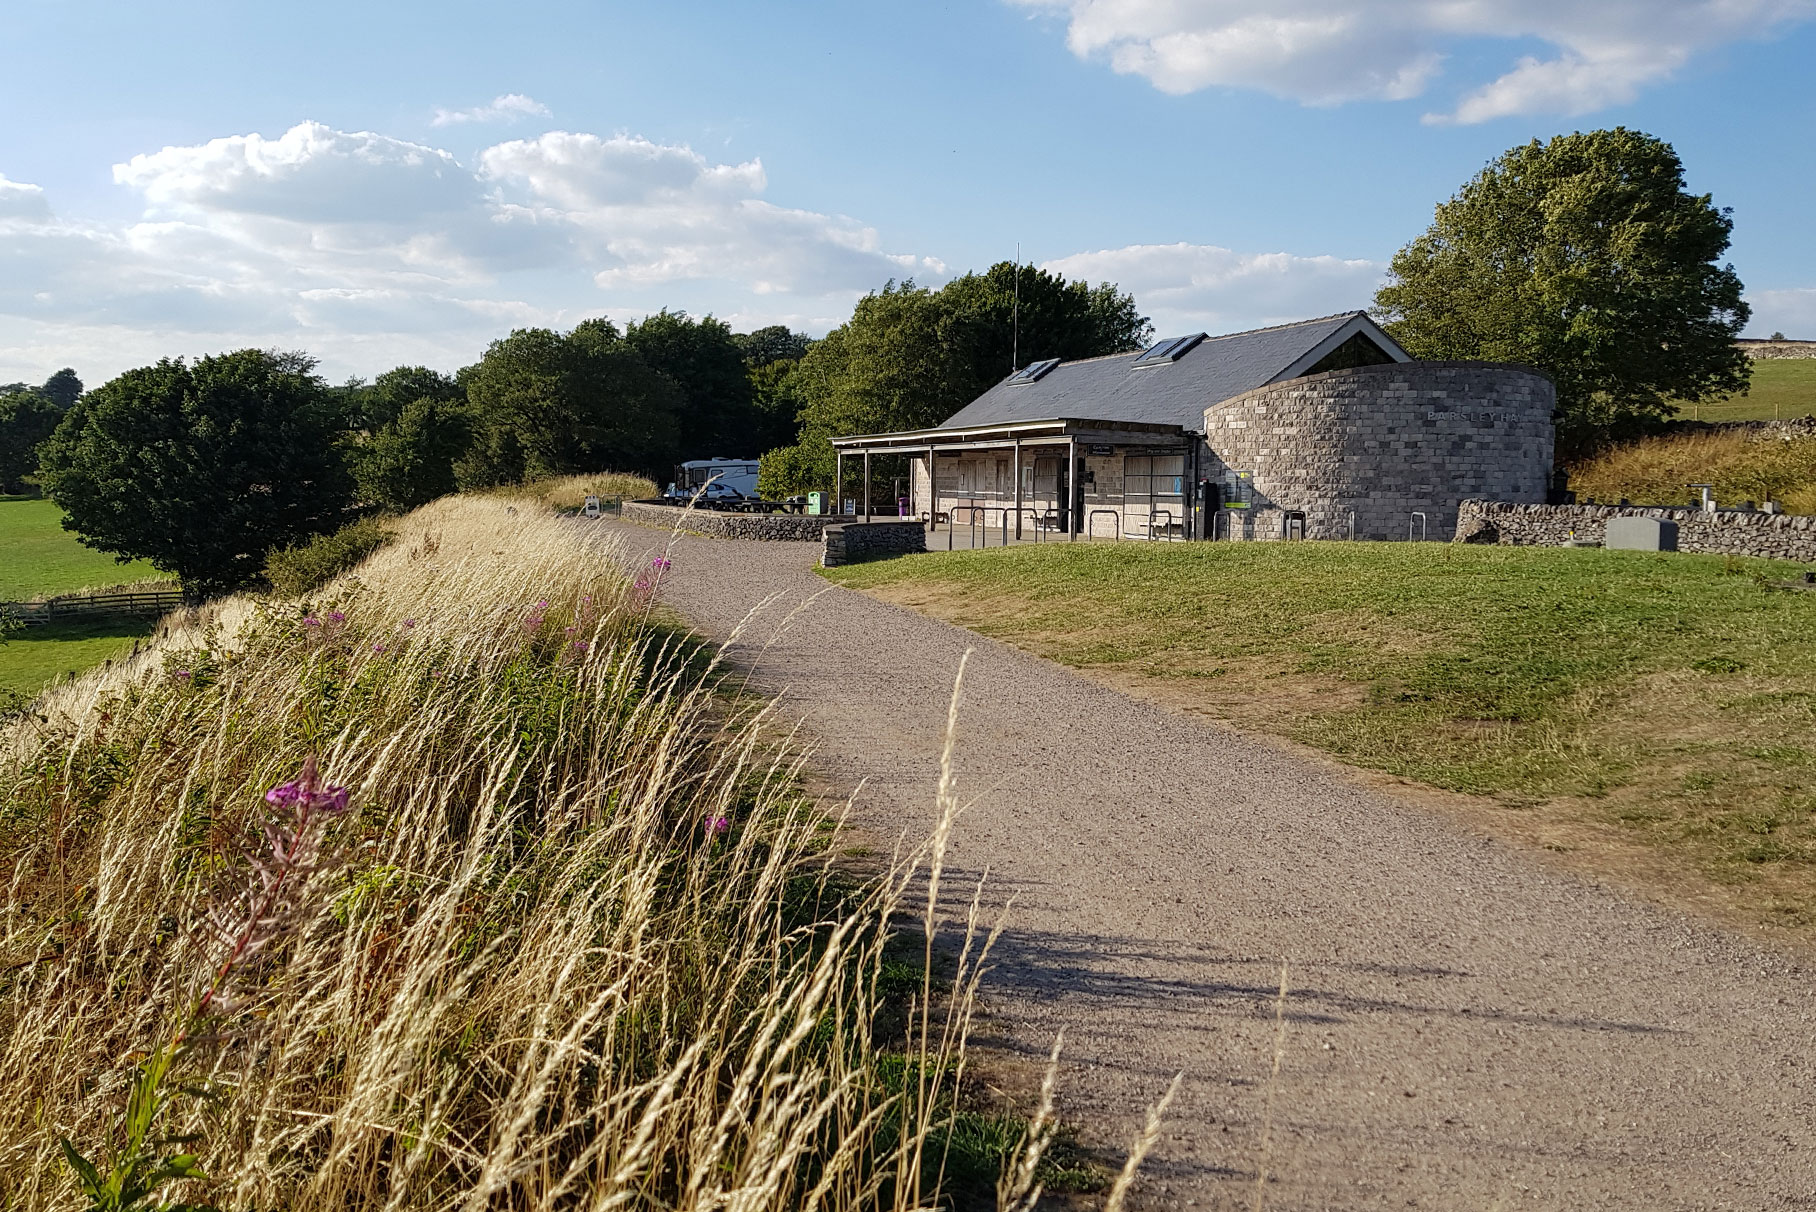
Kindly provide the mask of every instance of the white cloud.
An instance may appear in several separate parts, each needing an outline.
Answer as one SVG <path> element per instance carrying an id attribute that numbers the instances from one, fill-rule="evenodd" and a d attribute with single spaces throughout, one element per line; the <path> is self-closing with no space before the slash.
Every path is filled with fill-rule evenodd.
<path id="1" fill-rule="evenodd" d="M 1239 253 L 1217 245 L 1176 244 L 1140 245 L 1076 254 L 1043 263 L 1043 268 L 1074 279 L 1114 282 L 1133 295 L 1161 334 L 1200 331 L 1220 333 L 1368 307 L 1387 267 L 1376 261 L 1278 253 Z"/>
<path id="2" fill-rule="evenodd" d="M 107 224 L 59 218 L 41 188 L 0 178 L 0 379 L 31 376 L 33 350 L 60 349 L 43 360 L 99 376 L 133 364 L 131 351 L 202 352 L 251 344 L 309 348 L 322 355 L 331 373 L 371 372 L 431 348 L 435 365 L 458 366 L 514 325 L 568 325 L 589 314 L 642 314 L 667 305 L 752 317 L 843 316 L 860 294 L 891 277 L 941 275 L 938 260 L 888 252 L 876 230 L 850 218 L 773 204 L 761 162 L 718 164 L 689 148 L 631 137 L 559 132 L 489 147 L 466 165 L 444 150 L 370 132 L 348 132 L 305 121 L 276 137 L 240 135 L 138 155 L 114 168 L 114 180 L 141 199 L 142 213 L 132 222 Z M 372 364 L 352 357 L 390 346 L 401 352 Z"/>
<path id="3" fill-rule="evenodd" d="M 1436 0 L 1009 0 L 1023 7 L 1065 16 L 1068 47 L 1081 58 L 1104 59 L 1119 73 L 1140 75 L 1168 93 L 1187 93 L 1214 86 L 1251 88 L 1314 105 L 1367 99 L 1400 100 L 1422 95 L 1439 73 L 1448 53 L 1466 40 L 1537 41 L 1554 48 L 1550 57 L 1523 56 L 1505 74 L 1467 93 L 1450 113 L 1427 114 L 1427 121 L 1472 123 L 1523 113 L 1579 114 L 1630 100 L 1645 86 L 1667 79 L 1697 52 L 1741 39 L 1766 37 L 1793 23 L 1816 17 L 1816 0 Z"/>
<path id="4" fill-rule="evenodd" d="M 487 104 L 462 110 L 451 110 L 436 106 L 431 125 L 438 127 L 470 123 L 513 122 L 523 118 L 552 116 L 548 107 L 523 94 L 500 94 Z"/>
<path id="5" fill-rule="evenodd" d="M 22 224 L 41 224 L 50 221 L 51 212 L 43 190 L 35 185 L 13 182 L 0 174 L 0 223 Z"/>

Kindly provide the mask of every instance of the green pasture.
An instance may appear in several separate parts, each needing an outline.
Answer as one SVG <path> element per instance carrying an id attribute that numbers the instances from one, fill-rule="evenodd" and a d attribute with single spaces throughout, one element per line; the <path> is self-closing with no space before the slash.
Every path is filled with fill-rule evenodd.
<path id="1" fill-rule="evenodd" d="M 60 527 L 61 513 L 51 501 L 36 498 L 0 497 L 0 601 L 23 600 L 91 587 L 104 587 L 152 579 L 163 579 L 163 575 L 142 560 L 120 565 L 113 557 L 81 545 L 75 534 Z"/>
<path id="2" fill-rule="evenodd" d="M 1816 414 L 1816 359 L 1760 359 L 1753 363 L 1751 384 L 1748 392 L 1713 403 L 1680 406 L 1679 418 L 1706 421 L 1726 421 L 1793 418 Z"/>

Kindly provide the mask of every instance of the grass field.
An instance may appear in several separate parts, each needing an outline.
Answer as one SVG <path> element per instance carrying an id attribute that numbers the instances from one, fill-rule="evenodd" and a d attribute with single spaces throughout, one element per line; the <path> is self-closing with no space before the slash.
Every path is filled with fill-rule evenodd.
<path id="1" fill-rule="evenodd" d="M 81 589 L 165 578 L 144 561 L 121 565 L 108 556 L 79 544 L 75 535 L 60 526 L 60 511 L 48 500 L 0 496 L 0 601 L 22 600 Z M 16 695 L 32 696 L 47 683 L 131 651 L 134 639 L 151 634 L 150 620 L 122 619 L 67 624 L 16 631 L 0 649 L 0 703 Z"/>
<path id="2" fill-rule="evenodd" d="M 23 600 L 38 596 L 161 578 L 162 574 L 143 561 L 120 565 L 110 556 L 81 545 L 74 534 L 60 527 L 61 513 L 49 500 L 0 496 L 0 592 L 0 601 Z"/>
<path id="3" fill-rule="evenodd" d="M 120 618 L 78 622 L 25 629 L 11 633 L 8 644 L 0 645 L 0 706 L 14 695 L 30 698 L 46 685 L 58 679 L 131 652 L 135 640 L 152 634 L 154 623 L 147 619 Z"/>
<path id="4" fill-rule="evenodd" d="M 1127 544 L 1029 546 L 1001 551 L 928 554 L 828 571 L 829 578 L 1033 651 L 1143 696 L 1304 743 L 1357 766 L 1475 798 L 1433 797 L 1446 807 L 1667 897 L 1798 930 L 1816 922 L 1816 595 L 1767 588 L 1796 568 L 1762 561 L 1590 550 L 1482 548 L 1433 544 Z"/>
<path id="5" fill-rule="evenodd" d="M 1760 359 L 1754 362 L 1750 392 L 1713 403 L 1681 406 L 1680 418 L 1707 421 L 1786 419 L 1816 414 L 1816 359 Z"/>

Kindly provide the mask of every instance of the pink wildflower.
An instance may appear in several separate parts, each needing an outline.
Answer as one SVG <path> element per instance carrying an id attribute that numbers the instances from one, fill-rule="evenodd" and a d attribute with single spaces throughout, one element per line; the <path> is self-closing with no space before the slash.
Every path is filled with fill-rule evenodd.
<path id="1" fill-rule="evenodd" d="M 376 654 L 382 654 L 386 652 L 386 646 L 381 643 L 375 643 L 373 646 L 373 652 Z"/>
<path id="2" fill-rule="evenodd" d="M 269 790 L 265 795 L 266 801 L 275 807 L 309 813 L 340 814 L 348 808 L 349 788 L 323 783 L 319 779 L 314 758 L 306 760 L 302 771 L 297 778 Z"/>
<path id="3" fill-rule="evenodd" d="M 344 622 L 347 616 L 344 612 L 336 610 L 328 612 L 328 620 L 333 623 L 337 623 Z"/>
<path id="4" fill-rule="evenodd" d="M 417 620 L 413 618 L 402 620 L 401 627 L 406 630 L 413 629 L 417 626 Z"/>
<path id="5" fill-rule="evenodd" d="M 715 814 L 707 818 L 704 823 L 707 833 L 712 836 L 724 835 L 729 829 L 730 823 L 727 817 Z"/>
<path id="6" fill-rule="evenodd" d="M 187 669 L 179 669 L 174 672 L 174 676 L 180 680 L 190 680 L 193 676 L 191 671 Z"/>
<path id="7" fill-rule="evenodd" d="M 651 566 L 659 571 L 665 571 L 672 567 L 672 563 L 668 557 L 659 555 L 652 559 Z"/>
<path id="8" fill-rule="evenodd" d="M 313 628 L 321 626 L 321 621 L 313 616 L 308 616 L 303 619 L 303 626 Z"/>

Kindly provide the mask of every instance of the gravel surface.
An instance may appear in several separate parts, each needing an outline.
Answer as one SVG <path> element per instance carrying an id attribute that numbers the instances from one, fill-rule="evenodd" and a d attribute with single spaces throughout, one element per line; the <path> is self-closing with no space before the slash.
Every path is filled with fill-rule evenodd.
<path id="1" fill-rule="evenodd" d="M 864 779 L 859 824 L 888 838 L 929 821 L 949 690 L 962 653 L 974 647 L 961 719 L 959 791 L 973 802 L 953 841 L 957 865 L 1015 903 L 990 983 L 991 1042 L 1039 1058 L 1065 1029 L 1062 1099 L 1087 1141 L 1120 1152 L 1175 1070 L 1186 1079 L 1139 1197 L 1145 1207 L 1253 1207 L 1257 1168 L 1266 1162 L 1268 1209 L 1751 1209 L 1816 1207 L 1816 1099 L 1810 1043 L 1813 973 L 1797 961 L 1683 916 L 1637 903 L 1237 732 L 1138 702 L 998 643 L 827 584 L 812 571 L 818 546 L 682 538 L 662 596 L 706 633 L 722 637 L 764 602 L 735 652 L 816 738 L 818 769 L 844 790 Z M 669 536 L 637 526 L 605 522 L 639 564 Z M 1289 964 L 1283 1047 L 1275 1080 L 1275 1001 L 1282 959 Z"/>

